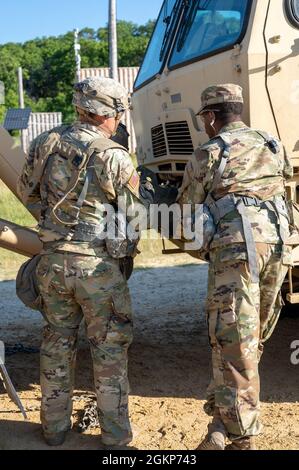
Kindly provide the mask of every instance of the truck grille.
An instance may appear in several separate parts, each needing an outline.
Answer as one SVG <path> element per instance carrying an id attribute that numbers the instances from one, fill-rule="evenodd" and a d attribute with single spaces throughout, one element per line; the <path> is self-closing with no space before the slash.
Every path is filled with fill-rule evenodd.
<path id="1" fill-rule="evenodd" d="M 165 137 L 164 130 L 162 124 L 151 129 L 152 139 L 153 152 L 154 158 L 158 158 L 167 155 L 167 150 Z"/>
<path id="2" fill-rule="evenodd" d="M 166 131 L 168 143 L 169 150 L 170 154 L 175 155 L 190 155 L 194 152 L 194 148 L 188 124 L 186 121 L 180 121 L 176 122 L 166 123 Z"/>

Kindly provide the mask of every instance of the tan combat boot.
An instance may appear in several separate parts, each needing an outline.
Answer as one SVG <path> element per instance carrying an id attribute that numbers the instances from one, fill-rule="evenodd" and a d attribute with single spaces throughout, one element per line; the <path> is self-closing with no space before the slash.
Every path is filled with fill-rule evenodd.
<path id="1" fill-rule="evenodd" d="M 246 437 L 241 439 L 233 441 L 230 445 L 226 446 L 225 450 L 232 451 L 252 451 L 256 450 L 255 439 L 254 437 Z"/>
<path id="2" fill-rule="evenodd" d="M 212 423 L 208 427 L 208 433 L 206 437 L 196 450 L 201 451 L 221 451 L 225 450 L 226 439 L 227 435 L 226 430 L 224 426 L 220 417 L 220 413 L 216 411 Z"/>

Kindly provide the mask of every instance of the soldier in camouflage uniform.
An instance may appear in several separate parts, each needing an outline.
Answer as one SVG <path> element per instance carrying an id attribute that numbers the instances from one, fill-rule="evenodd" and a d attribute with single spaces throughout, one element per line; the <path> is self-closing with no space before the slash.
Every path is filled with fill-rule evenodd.
<path id="1" fill-rule="evenodd" d="M 286 243 L 289 233 L 288 213 L 284 199 L 286 179 L 292 177 L 292 167 L 280 142 L 261 132 L 248 128 L 241 120 L 243 105 L 242 89 L 236 85 L 227 84 L 208 88 L 202 95 L 202 107 L 199 114 L 204 122 L 206 131 L 211 141 L 197 149 L 194 156 L 187 166 L 180 194 L 180 204 L 201 204 L 205 202 L 225 154 L 226 159 L 219 185 L 212 192 L 216 217 L 216 232 L 210 247 L 209 257 L 210 263 L 207 309 L 210 342 L 212 349 L 213 379 L 208 391 L 208 401 L 204 409 L 214 417 L 207 436 L 198 450 L 224 450 L 227 437 L 233 442 L 227 448 L 233 450 L 254 449 L 254 437 L 261 432 L 259 395 L 260 391 L 258 367 L 265 343 L 271 335 L 278 320 L 282 305 L 280 290 L 291 262 L 291 248 Z"/>
<path id="2" fill-rule="evenodd" d="M 110 256 L 103 240 L 98 236 L 102 230 L 106 204 L 115 204 L 121 195 L 131 210 L 139 201 L 139 177 L 127 152 L 109 139 L 115 134 L 123 113 L 129 106 L 128 93 L 121 85 L 113 80 L 104 78 L 92 78 L 75 85 L 74 102 L 79 119 L 74 125 L 61 127 L 42 134 L 32 143 L 29 155 L 19 182 L 19 192 L 26 206 L 31 209 L 37 204 L 41 204 L 41 215 L 39 223 L 39 236 L 44 245 L 42 257 L 37 269 L 37 276 L 47 323 L 42 344 L 40 373 L 42 394 L 41 419 L 45 440 L 50 445 L 62 445 L 71 426 L 72 402 L 78 331 L 83 318 L 91 348 L 94 371 L 94 377 L 103 444 L 109 446 L 127 445 L 132 439 L 128 408 L 129 386 L 127 368 L 127 353 L 132 340 L 133 331 L 131 301 L 127 281 L 121 271 L 119 261 Z"/>

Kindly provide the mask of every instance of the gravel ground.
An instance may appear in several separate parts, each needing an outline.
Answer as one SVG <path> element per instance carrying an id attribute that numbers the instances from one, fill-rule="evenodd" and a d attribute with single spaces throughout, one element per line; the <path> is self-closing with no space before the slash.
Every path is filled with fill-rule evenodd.
<path id="1" fill-rule="evenodd" d="M 202 265 L 181 267 L 159 267 L 135 271 L 130 283 L 135 315 L 135 340 L 130 352 L 130 373 L 131 387 L 130 408 L 132 421 L 136 430 L 135 448 L 149 450 L 177 450 L 194 449 L 205 434 L 208 420 L 202 409 L 210 374 L 210 357 L 204 313 L 207 277 L 207 267 Z M 299 321 L 299 317 L 282 319 L 266 350 L 261 367 L 262 397 L 262 413 L 265 433 L 258 439 L 258 448 L 263 449 L 299 449 L 299 367 L 292 366 L 290 360 L 290 344 L 299 337 Z M 9 400 L 0 384 L 0 449 L 46 449 L 40 434 L 39 418 L 40 392 L 38 381 L 38 354 L 18 353 L 7 358 L 7 367 L 28 414 L 28 422 L 24 422 L 15 405 Z M 20 342 L 27 347 L 39 347 L 42 321 L 38 313 L 26 310 L 15 297 L 15 282 L 0 282 L 1 306 L 0 339 L 10 346 Z M 93 389 L 90 355 L 82 330 L 79 347 L 73 421 L 77 422 L 77 412 L 83 409 Z M 99 449 L 99 431 L 92 431 L 82 434 L 72 431 L 62 449 Z"/>

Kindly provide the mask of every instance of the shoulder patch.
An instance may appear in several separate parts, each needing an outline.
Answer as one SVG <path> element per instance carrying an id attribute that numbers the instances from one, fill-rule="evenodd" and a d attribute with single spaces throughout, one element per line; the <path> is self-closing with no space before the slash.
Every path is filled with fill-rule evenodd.
<path id="1" fill-rule="evenodd" d="M 129 188 L 132 193 L 138 197 L 139 197 L 140 178 L 136 170 L 134 170 L 131 175 L 126 185 Z"/>

